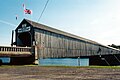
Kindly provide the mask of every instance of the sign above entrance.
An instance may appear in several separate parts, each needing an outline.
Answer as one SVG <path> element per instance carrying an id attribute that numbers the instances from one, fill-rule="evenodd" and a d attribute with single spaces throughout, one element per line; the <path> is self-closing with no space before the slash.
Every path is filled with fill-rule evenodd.
<path id="1" fill-rule="evenodd" d="M 21 33 L 30 31 L 31 27 L 30 29 L 30 26 L 27 27 L 23 26 L 25 27 L 21 26 L 23 27 L 18 29 L 18 33 Z"/>

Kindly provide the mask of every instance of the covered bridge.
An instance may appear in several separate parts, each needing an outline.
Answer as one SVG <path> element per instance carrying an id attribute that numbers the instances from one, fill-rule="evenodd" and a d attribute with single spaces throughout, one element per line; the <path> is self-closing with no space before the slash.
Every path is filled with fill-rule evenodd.
<path id="1" fill-rule="evenodd" d="M 79 61 L 79 59 L 86 59 L 85 63 L 88 65 L 119 65 L 120 63 L 120 50 L 116 49 L 111 47 L 105 46 L 97 42 L 87 39 L 71 34 L 54 28 L 41 24 L 32 21 L 27 19 L 24 19 L 15 30 L 16 34 L 16 42 L 15 40 L 16 46 L 24 47 L 28 46 L 29 47 L 34 47 L 35 51 L 34 50 L 35 59 L 39 60 L 39 64 L 41 64 L 45 61 L 52 61 L 49 63 L 54 63 L 54 61 L 58 61 L 59 62 L 55 62 L 60 65 L 62 63 L 60 62 L 59 61 L 67 62 L 62 64 L 63 64 L 70 63 L 67 65 L 73 64 L 68 61 L 73 62 L 70 60 L 74 60 L 76 61 L 76 65 L 80 65 L 82 61 Z M 75 63 L 74 61 L 73 63 Z"/>

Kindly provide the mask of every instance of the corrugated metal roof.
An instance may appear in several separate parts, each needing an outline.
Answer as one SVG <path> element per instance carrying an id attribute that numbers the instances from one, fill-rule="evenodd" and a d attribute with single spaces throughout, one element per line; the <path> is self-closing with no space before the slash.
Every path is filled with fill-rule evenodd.
<path id="1" fill-rule="evenodd" d="M 82 40 L 86 42 L 92 43 L 95 44 L 99 44 L 100 46 L 100 44 L 94 41 L 87 39 L 85 39 L 85 38 L 74 35 L 63 31 L 50 27 L 39 23 L 26 19 L 25 20 L 29 23 L 33 26 L 33 27 L 38 28 L 52 32 L 64 35 L 70 37 Z"/>

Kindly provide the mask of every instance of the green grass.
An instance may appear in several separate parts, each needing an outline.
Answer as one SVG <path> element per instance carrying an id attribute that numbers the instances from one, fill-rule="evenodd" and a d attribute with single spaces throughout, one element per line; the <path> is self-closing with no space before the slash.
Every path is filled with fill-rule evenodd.
<path id="1" fill-rule="evenodd" d="M 111 68 L 116 69 L 120 69 L 120 66 L 87 66 L 90 68 Z"/>
<path id="2" fill-rule="evenodd" d="M 4 65 L 0 66 L 0 68 L 5 67 L 3 68 L 8 68 L 21 67 L 33 67 L 37 66 L 42 67 L 48 67 L 51 68 L 49 67 L 53 68 L 51 67 L 64 68 L 107 68 L 116 69 L 120 69 L 120 66 L 66 66 L 54 65 L 55 66 L 51 65 L 45 66 L 34 65 L 30 64 L 32 65 Z"/>
<path id="3" fill-rule="evenodd" d="M 120 69 L 120 66 L 63 66 L 55 65 L 57 66 L 52 66 L 48 65 L 50 66 L 40 66 L 43 67 L 54 67 L 67 68 L 107 68 L 116 69 Z"/>

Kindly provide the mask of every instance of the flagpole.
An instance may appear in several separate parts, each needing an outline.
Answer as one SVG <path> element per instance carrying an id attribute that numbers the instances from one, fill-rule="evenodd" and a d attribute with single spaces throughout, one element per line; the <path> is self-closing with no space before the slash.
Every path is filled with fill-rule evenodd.
<path id="1" fill-rule="evenodd" d="M 24 17 L 25 19 L 25 11 L 24 13 L 25 8 L 25 4 L 23 4 L 23 9 Z"/>
<path id="2" fill-rule="evenodd" d="M 30 16 L 31 14 L 31 21 L 32 19 L 32 10 Z"/>

